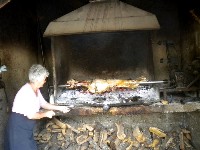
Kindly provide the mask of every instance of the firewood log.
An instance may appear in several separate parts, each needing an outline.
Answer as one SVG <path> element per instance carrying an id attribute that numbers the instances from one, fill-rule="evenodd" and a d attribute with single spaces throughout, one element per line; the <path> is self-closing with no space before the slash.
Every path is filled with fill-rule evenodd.
<path id="1" fill-rule="evenodd" d="M 63 133 L 58 133 L 57 138 L 58 141 L 61 141 L 65 139 L 62 134 Z"/>
<path id="2" fill-rule="evenodd" d="M 154 149 L 157 147 L 158 147 L 159 142 L 160 142 L 158 138 L 157 138 L 153 140 L 152 144 L 151 144 L 148 146 Z"/>
<path id="3" fill-rule="evenodd" d="M 80 150 L 88 150 L 89 143 L 87 142 L 83 143 L 80 147 Z"/>
<path id="4" fill-rule="evenodd" d="M 161 130 L 155 127 L 149 127 L 149 131 L 158 136 L 158 137 L 165 138 L 166 136 L 166 134 Z"/>
<path id="5" fill-rule="evenodd" d="M 95 150 L 102 150 L 97 143 L 98 142 L 96 142 L 91 138 L 89 138 L 89 142 L 91 147 Z"/>
<path id="6" fill-rule="evenodd" d="M 60 121 L 55 117 L 54 117 L 52 121 L 58 126 L 63 129 L 63 128 L 67 128 L 67 125 L 64 123 Z"/>
<path id="7" fill-rule="evenodd" d="M 117 137 L 121 140 L 125 139 L 126 136 L 124 132 L 124 128 L 122 124 L 120 123 L 115 123 L 115 124 L 117 128 Z"/>
<path id="8" fill-rule="evenodd" d="M 95 130 L 94 129 L 94 134 L 93 138 L 94 142 L 98 142 L 99 141 L 100 133 L 101 132 L 99 132 Z"/>
<path id="9" fill-rule="evenodd" d="M 99 144 L 102 149 L 104 145 L 105 148 L 105 146 L 108 134 L 106 130 L 102 130 L 100 133 L 100 139 Z"/>
<path id="10" fill-rule="evenodd" d="M 147 140 L 146 139 L 144 135 L 140 130 L 138 126 L 134 128 L 136 129 L 133 130 L 133 135 L 139 143 L 143 143 Z"/>
<path id="11" fill-rule="evenodd" d="M 179 136 L 180 140 L 180 150 L 185 150 L 184 140 L 183 133 L 184 132 L 180 132 Z"/>
<path id="12" fill-rule="evenodd" d="M 88 141 L 90 137 L 87 136 L 89 135 L 81 135 L 76 138 L 76 143 L 77 141 L 78 145 L 80 145 Z"/>
<path id="13" fill-rule="evenodd" d="M 123 142 L 126 142 L 131 144 L 131 146 L 129 145 L 131 147 L 136 147 L 137 149 L 140 145 L 141 144 L 137 141 L 133 140 L 129 137 L 129 138 L 124 139 Z"/>

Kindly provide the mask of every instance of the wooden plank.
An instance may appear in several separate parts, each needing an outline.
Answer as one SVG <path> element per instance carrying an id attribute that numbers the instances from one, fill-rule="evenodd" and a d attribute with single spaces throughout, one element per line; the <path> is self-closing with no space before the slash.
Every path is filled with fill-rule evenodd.
<path id="1" fill-rule="evenodd" d="M 5 5 L 11 1 L 12 0 L 0 0 L 0 9 L 5 6 Z"/>

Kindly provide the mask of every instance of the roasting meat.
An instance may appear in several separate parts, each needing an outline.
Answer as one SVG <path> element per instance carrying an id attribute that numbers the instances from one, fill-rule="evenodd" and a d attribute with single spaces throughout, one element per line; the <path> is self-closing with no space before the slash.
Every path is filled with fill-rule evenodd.
<path id="1" fill-rule="evenodd" d="M 136 80 L 128 80 L 110 79 L 106 80 L 102 79 L 97 79 L 89 81 L 77 81 L 73 79 L 68 81 L 67 82 L 66 86 L 69 88 L 86 87 L 89 92 L 94 93 L 101 93 L 105 92 L 112 91 L 118 88 L 128 88 L 133 89 L 137 88 L 141 81 L 142 82 L 146 82 L 146 78 L 142 77 L 141 77 Z"/>

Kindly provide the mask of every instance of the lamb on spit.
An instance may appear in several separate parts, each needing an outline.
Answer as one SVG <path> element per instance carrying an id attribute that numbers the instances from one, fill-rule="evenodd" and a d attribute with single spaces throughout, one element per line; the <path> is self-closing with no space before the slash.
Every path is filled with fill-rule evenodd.
<path id="1" fill-rule="evenodd" d="M 105 80 L 103 79 L 97 79 L 89 81 L 89 80 L 82 81 L 78 81 L 73 79 L 68 81 L 67 82 L 66 86 L 69 88 L 73 88 L 82 87 L 86 87 L 89 92 L 94 93 L 102 93 L 108 91 L 112 91 L 118 88 L 128 88 L 133 89 L 137 88 L 140 82 L 145 82 L 147 81 L 145 77 L 141 77 L 136 80 L 128 80 L 110 79 Z"/>

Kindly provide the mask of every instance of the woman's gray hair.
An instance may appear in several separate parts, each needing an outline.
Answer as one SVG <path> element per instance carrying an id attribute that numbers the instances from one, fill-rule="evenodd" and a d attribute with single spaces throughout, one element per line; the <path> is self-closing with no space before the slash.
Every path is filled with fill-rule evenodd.
<path id="1" fill-rule="evenodd" d="M 39 64 L 34 64 L 34 66 L 33 64 L 29 70 L 29 80 L 32 84 L 33 83 L 37 81 L 41 81 L 45 79 L 45 78 L 49 76 L 49 73 L 47 69 L 41 65 Z"/>

